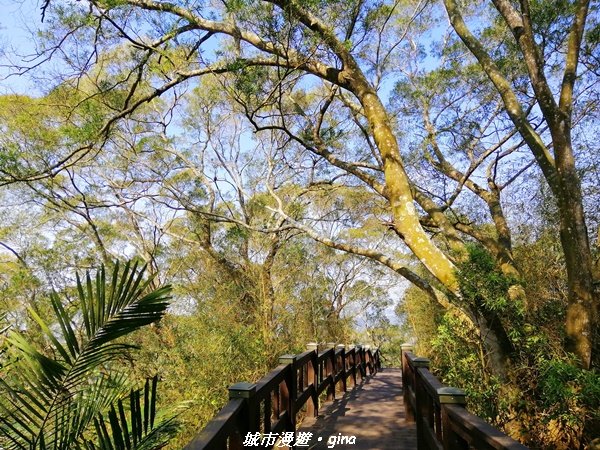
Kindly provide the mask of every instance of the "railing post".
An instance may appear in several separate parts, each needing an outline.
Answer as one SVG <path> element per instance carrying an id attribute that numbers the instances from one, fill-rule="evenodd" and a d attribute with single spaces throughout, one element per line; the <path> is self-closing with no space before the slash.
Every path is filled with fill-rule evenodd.
<path id="1" fill-rule="evenodd" d="M 406 420 L 410 422 L 415 422 L 415 413 L 413 409 L 410 401 L 409 392 L 409 384 L 412 380 L 414 383 L 414 378 L 411 378 L 410 369 L 408 362 L 407 352 L 412 352 L 413 348 L 412 344 L 401 344 L 402 354 L 402 386 L 405 411 Z M 415 390 L 414 384 L 412 385 L 413 391 Z"/>
<path id="2" fill-rule="evenodd" d="M 233 385 L 228 388 L 229 394 L 229 399 L 236 399 L 240 398 L 244 399 L 246 413 L 241 415 L 241 420 L 239 424 L 239 434 L 231 434 L 229 441 L 229 449 L 234 450 L 241 450 L 243 447 L 242 443 L 246 433 L 259 431 L 259 415 L 258 406 L 255 400 L 256 384 L 241 382 Z"/>
<path id="3" fill-rule="evenodd" d="M 371 348 L 369 344 L 364 346 L 365 353 L 364 357 L 365 365 L 365 371 L 368 375 L 372 375 L 373 373 L 373 367 L 370 348 Z"/>
<path id="4" fill-rule="evenodd" d="M 420 357 L 412 359 L 412 365 L 414 368 L 414 376 L 416 404 L 415 418 L 417 433 L 417 450 L 427 450 L 425 438 L 425 424 L 423 418 L 428 412 L 428 403 L 429 401 L 427 392 L 419 373 L 418 369 L 421 368 L 429 369 L 429 359 Z"/>
<path id="5" fill-rule="evenodd" d="M 341 372 L 342 387 L 344 392 L 348 391 L 347 390 L 346 369 L 346 364 L 345 345 L 341 344 L 340 344 L 336 347 L 340 350 L 341 368 L 342 374 Z"/>
<path id="6" fill-rule="evenodd" d="M 307 365 L 307 382 L 309 386 L 312 383 L 313 388 L 310 400 L 306 403 L 307 407 L 307 412 L 306 410 L 307 417 L 318 417 L 318 397 L 317 393 L 318 381 L 317 373 L 318 369 L 318 343 L 309 343 L 307 346 L 307 350 L 313 351 L 311 358 Z"/>
<path id="7" fill-rule="evenodd" d="M 331 356 L 326 359 L 325 366 L 325 375 L 331 379 L 331 384 L 327 388 L 327 401 L 331 401 L 335 400 L 335 378 L 336 370 L 335 343 L 331 342 L 327 343 L 328 351 L 331 350 Z"/>
<path id="8" fill-rule="evenodd" d="M 297 377 L 296 356 L 287 354 L 289 355 L 282 355 L 279 359 L 280 364 L 290 364 L 290 373 L 286 378 L 285 386 L 281 391 L 281 403 L 286 405 L 286 408 L 288 412 L 288 419 L 286 422 L 285 431 L 292 432 L 296 432 L 296 406 L 298 381 Z"/>
<path id="9" fill-rule="evenodd" d="M 356 355 L 357 349 L 355 345 L 351 344 L 349 353 L 352 360 L 348 362 L 348 371 L 349 369 L 352 376 L 351 379 L 352 388 L 356 387 Z"/>
<path id="10" fill-rule="evenodd" d="M 315 367 L 316 378 L 315 379 L 316 381 L 315 386 L 319 385 L 323 378 L 323 367 L 321 363 L 319 362 L 318 357 L 320 354 L 326 350 L 326 344 L 324 343 L 319 343 L 317 349 L 316 353 L 317 355 L 317 361 L 314 367 Z"/>
<path id="11" fill-rule="evenodd" d="M 469 449 L 468 443 L 459 436 L 454 430 L 452 426 L 451 421 L 446 411 L 445 405 L 452 404 L 463 406 L 466 404 L 466 392 L 460 389 L 452 387 L 442 387 L 437 389 L 437 392 L 441 408 L 442 441 L 444 450 L 465 450 Z"/>
<path id="12" fill-rule="evenodd" d="M 356 354 L 358 357 L 358 362 L 356 363 L 358 370 L 360 374 L 360 381 L 362 382 L 365 378 L 364 366 L 365 350 L 362 344 L 358 344 L 356 347 Z"/>
<path id="13" fill-rule="evenodd" d="M 381 371 L 381 367 L 380 356 L 379 347 L 374 347 L 374 350 L 372 351 L 373 361 L 375 372 L 376 373 L 380 372 Z"/>

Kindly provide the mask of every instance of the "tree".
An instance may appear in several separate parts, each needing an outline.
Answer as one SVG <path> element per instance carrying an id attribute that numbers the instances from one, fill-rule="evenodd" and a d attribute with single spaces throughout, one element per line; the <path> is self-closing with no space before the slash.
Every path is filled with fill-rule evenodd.
<path id="1" fill-rule="evenodd" d="M 529 327 L 528 305 L 540 303 L 524 283 L 529 273 L 515 258 L 515 221 L 530 225 L 526 218 L 515 216 L 511 196 L 515 191 L 539 191 L 535 178 L 540 169 L 526 148 L 532 144 L 519 132 L 495 86 L 487 81 L 485 70 L 451 35 L 442 35 L 440 45 L 427 54 L 421 39 L 441 29 L 443 9 L 424 1 L 354 2 L 236 1 L 205 5 L 200 2 L 135 0 L 44 3 L 50 26 L 44 36 L 40 58 L 61 54 L 61 81 L 55 82 L 45 98 L 28 106 L 43 110 L 41 103 L 58 104 L 57 121 L 46 111 L 42 115 L 51 132 L 32 136 L 43 145 L 22 146 L 26 132 L 7 140 L 11 156 L 0 161 L 1 183 L 28 187 L 73 228 L 92 237 L 93 225 L 118 224 L 117 236 L 99 233 L 108 253 L 129 238 L 156 267 L 175 260 L 184 249 L 188 299 L 201 290 L 232 293 L 245 315 L 210 296 L 212 321 L 233 324 L 225 342 L 237 343 L 249 328 L 260 326 L 264 336 L 284 336 L 289 317 L 308 306 L 322 312 L 330 299 L 301 276 L 279 291 L 277 284 L 290 262 L 313 263 L 306 257 L 288 258 L 298 244 L 305 245 L 299 232 L 330 248 L 368 258 L 403 276 L 426 294 L 412 297 L 451 320 L 445 330 L 464 327 L 462 340 L 475 346 L 484 379 L 491 373 L 525 390 L 514 369 L 529 364 L 532 350 L 523 330 L 540 339 Z M 473 3 L 473 13 L 494 19 L 480 34 L 521 105 L 531 135 L 545 142 L 547 152 L 557 151 L 530 84 L 527 64 L 515 63 L 520 47 L 505 36 L 510 32 L 493 8 Z M 561 25 L 570 15 L 554 15 L 539 4 L 542 14 L 531 19 L 547 29 L 547 61 L 560 61 Z M 575 96 L 586 104 L 574 114 L 572 123 L 581 123 L 596 114 L 594 79 L 590 74 L 588 88 Z M 580 58 L 592 75 L 597 51 L 593 34 Z M 7 129 L 27 130 L 28 121 L 15 122 L 6 114 Z M 331 280 L 316 268 L 314 278 L 327 285 Z M 208 276 L 196 276 L 200 263 L 212 269 Z M 206 280 L 228 280 L 214 289 Z M 432 69 L 431 55 L 441 58 Z M 301 291 L 312 301 L 302 304 Z"/>
<path id="2" fill-rule="evenodd" d="M 550 143 L 544 142 L 544 134 L 535 129 L 535 114 L 525 107 L 517 94 L 517 87 L 506 77 L 498 61 L 465 23 L 462 10 L 455 0 L 445 0 L 444 4 L 454 30 L 480 64 L 502 99 L 506 112 L 534 156 L 557 202 L 560 221 L 560 234 L 568 273 L 569 301 L 566 323 L 568 339 L 567 348 L 578 356 L 583 367 L 589 368 L 598 364 L 597 334 L 599 297 L 594 287 L 593 263 L 584 211 L 581 187 L 572 140 L 573 114 L 578 92 L 576 82 L 581 75 L 579 70 L 580 54 L 584 39 L 584 32 L 590 6 L 590 1 L 563 2 L 558 6 L 545 2 L 520 1 L 518 7 L 509 1 L 496 0 L 492 2 L 504 27 L 509 30 L 519 54 L 524 60 L 528 79 L 526 88 L 534 97 L 550 135 Z M 562 47 L 566 50 L 564 58 L 554 50 Z"/>
<path id="3" fill-rule="evenodd" d="M 428 293 L 431 300 L 462 311 L 464 323 L 480 330 L 497 371 L 502 372 L 510 356 L 503 330 L 493 330 L 491 324 L 498 322 L 490 311 L 461 308 L 456 263 L 467 257 L 465 243 L 478 231 L 450 218 L 446 206 L 423 188 L 407 171 L 406 152 L 400 152 L 398 119 L 385 104 L 382 93 L 386 77 L 397 76 L 404 70 L 391 63 L 392 59 L 411 54 L 414 42 L 406 38 L 410 26 L 426 26 L 421 14 L 426 4 L 395 2 L 387 4 L 355 3 L 352 10 L 333 2 L 301 5 L 295 1 L 235 2 L 205 10 L 182 3 L 135 0 L 114 2 L 88 2 L 89 10 L 78 5 L 45 2 L 44 8 L 54 4 L 53 29 L 58 32 L 44 43 L 46 56 L 59 48 L 70 57 L 65 62 L 86 81 L 80 84 L 70 79 L 65 84 L 79 92 L 75 97 L 94 114 L 77 116 L 86 131 L 78 145 L 65 145 L 53 163 L 27 167 L 19 166 L 8 172 L 4 182 L 37 180 L 109 148 L 115 135 L 128 126 L 140 125 L 148 107 L 170 101 L 174 112 L 196 78 L 214 77 L 236 103 L 258 133 L 275 147 L 266 189 L 278 203 L 266 206 L 284 219 L 285 225 L 299 229 L 325 245 L 370 258 L 389 267 Z M 380 219 L 402 244 L 385 236 L 385 249 L 359 245 L 338 235 L 333 237 L 304 217 L 297 218 L 287 207 L 290 203 L 274 190 L 277 172 L 291 166 L 300 180 L 312 189 L 316 184 L 350 180 L 346 184 L 366 187 L 386 203 L 385 220 Z M 421 276 L 397 254 L 407 247 L 428 270 Z M 502 212 L 497 208 L 499 193 L 493 189 L 481 193 L 496 212 L 497 226 L 502 227 Z M 510 265 L 510 253 L 496 251 L 499 264 Z M 453 183 L 461 184 L 464 176 L 454 174 Z M 328 180 L 306 174 L 331 174 Z M 503 250 L 511 248 L 504 232 Z M 438 158 L 438 170 L 445 166 Z M 433 239 L 428 229 L 437 233 Z"/>
<path id="4" fill-rule="evenodd" d="M 456 289 L 452 263 L 431 241 L 420 224 L 418 214 L 412 202 L 411 189 L 401 163 L 396 138 L 389 124 L 383 103 L 361 69 L 356 59 L 332 30 L 314 17 L 312 10 L 305 10 L 294 3 L 266 3 L 260 12 L 272 15 L 274 6 L 289 14 L 290 23 L 285 25 L 306 34 L 316 34 L 344 66 L 343 70 L 324 64 L 319 57 L 311 57 L 296 49 L 287 48 L 290 43 L 278 42 L 286 35 L 276 28 L 284 24 L 273 24 L 266 27 L 267 36 L 263 38 L 251 31 L 244 31 L 225 22 L 209 20 L 175 4 L 166 4 L 133 1 L 114 4 L 91 3 L 93 10 L 109 24 L 112 19 L 105 14 L 111 14 L 113 6 L 117 15 L 120 8 L 137 8 L 164 13 L 178 22 L 183 20 L 189 24 L 175 31 L 175 35 L 164 35 L 167 41 L 191 31 L 203 30 L 209 33 L 195 43 L 201 45 L 214 34 L 224 34 L 240 40 L 260 51 L 273 56 L 272 60 L 241 56 L 232 62 L 225 59 L 198 71 L 178 74 L 170 83 L 139 97 L 138 84 L 130 85 L 133 89 L 124 101 L 128 106 L 119 116 L 124 117 L 141 105 L 189 79 L 209 73 L 237 71 L 244 67 L 278 66 L 287 69 L 299 68 L 303 71 L 348 90 L 354 94 L 364 109 L 363 113 L 373 132 L 373 137 L 380 153 L 382 167 L 378 170 L 387 176 L 386 195 L 390 200 L 394 217 L 394 224 L 410 248 L 438 279 L 449 288 Z M 244 7 L 237 12 L 232 4 L 224 10 L 214 12 L 222 17 L 239 15 L 241 23 L 247 20 Z M 357 18 L 347 23 L 342 23 L 348 19 L 337 16 L 336 21 L 347 28 L 348 33 L 353 33 Z M 146 74 L 148 60 L 144 59 L 138 67 L 142 76 Z M 154 50 L 140 42 L 150 58 L 156 56 Z M 362 171 L 352 169 L 361 178 L 375 180 Z M 105 133 L 118 117 L 113 117 L 100 132 Z M 39 170 L 22 173 L 24 179 L 34 177 Z M 190 57 L 181 61 L 172 60 L 171 63 L 187 65 Z M 378 181 L 374 187 L 383 193 L 384 186 Z M 269 33 L 274 34 L 272 42 L 268 41 Z M 176 73 L 181 68 L 172 66 Z M 82 154 L 90 150 L 82 148 Z M 331 14 L 338 14 L 334 8 Z M 61 168 L 59 163 L 55 169 Z"/>

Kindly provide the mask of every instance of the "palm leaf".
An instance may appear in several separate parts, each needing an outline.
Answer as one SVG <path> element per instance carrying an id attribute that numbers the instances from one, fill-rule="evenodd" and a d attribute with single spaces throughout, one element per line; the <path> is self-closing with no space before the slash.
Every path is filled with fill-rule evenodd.
<path id="1" fill-rule="evenodd" d="M 106 418 L 100 414 L 93 420 L 96 434 L 96 442 L 85 439 L 80 447 L 89 450 L 156 450 L 165 446 L 177 433 L 180 427 L 177 417 L 177 411 L 157 420 L 156 414 L 157 386 L 158 377 L 155 376 L 152 380 L 147 380 L 144 389 L 132 390 L 126 403 L 120 400 L 110 408 Z M 128 411 L 126 407 L 127 402 L 129 406 Z"/>
<path id="2" fill-rule="evenodd" d="M 31 309 L 31 317 L 37 322 L 48 341 L 52 351 L 41 351 L 29 342 L 22 333 L 12 331 L 6 339 L 16 358 L 7 381 L 0 380 L 0 449 L 66 449 L 93 421 L 104 402 L 99 400 L 99 386 L 114 394 L 103 394 L 110 398 L 123 391 L 123 386 L 114 383 L 114 379 L 106 374 L 111 362 L 133 347 L 116 340 L 163 317 L 168 305 L 170 286 L 149 290 L 151 279 L 144 279 L 145 267 L 140 269 L 128 262 L 121 268 L 117 262 L 108 283 L 104 267 L 99 269 L 93 279 L 88 271 L 83 282 L 77 275 L 77 289 L 81 311 L 79 316 L 75 316 L 83 329 L 83 337 L 78 339 L 74 321 L 65 310 L 58 296 L 53 294 L 50 299 L 56 320 L 48 323 Z"/>

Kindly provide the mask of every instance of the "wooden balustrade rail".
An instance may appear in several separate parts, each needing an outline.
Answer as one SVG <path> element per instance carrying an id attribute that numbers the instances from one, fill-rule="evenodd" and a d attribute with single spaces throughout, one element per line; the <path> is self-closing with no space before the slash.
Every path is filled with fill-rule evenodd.
<path id="1" fill-rule="evenodd" d="M 229 388 L 229 401 L 221 410 L 214 419 L 210 421 L 198 437 L 186 446 L 183 450 L 241 450 L 244 438 L 248 432 L 277 433 L 296 431 L 297 414 L 306 406 L 305 415 L 317 417 L 320 395 L 325 391 L 327 402 L 335 399 L 336 387 L 345 393 L 349 385 L 355 387 L 358 377 L 362 379 L 379 371 L 381 367 L 379 350 L 364 346 L 357 346 L 346 350 L 345 346 L 332 344 L 326 349 L 319 351 L 317 344 L 309 344 L 307 352 L 297 355 L 285 355 L 279 358 L 280 365 L 256 383 L 237 383 Z"/>
<path id="2" fill-rule="evenodd" d="M 460 389 L 444 386 L 429 370 L 429 359 L 415 356 L 412 352 L 412 346 L 402 345 L 402 373 L 404 401 L 407 420 L 416 422 L 418 450 L 464 450 L 472 448 L 479 450 L 527 450 L 525 446 L 509 437 L 480 418 L 468 412 L 464 407 L 466 403 L 465 392 Z"/>

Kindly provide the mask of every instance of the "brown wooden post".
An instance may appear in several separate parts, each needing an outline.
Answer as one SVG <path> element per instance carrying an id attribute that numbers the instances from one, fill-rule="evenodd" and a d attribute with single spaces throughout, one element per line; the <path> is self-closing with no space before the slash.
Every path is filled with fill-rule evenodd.
<path id="1" fill-rule="evenodd" d="M 365 369 L 365 373 L 368 375 L 372 375 L 373 373 L 372 361 L 370 349 L 370 345 L 365 345 L 364 348 L 364 355 Z"/>
<path id="2" fill-rule="evenodd" d="M 377 373 L 380 371 L 381 367 L 379 367 L 379 347 L 373 347 L 371 350 L 371 359 L 373 362 L 373 373 Z"/>
<path id="3" fill-rule="evenodd" d="M 435 430 L 436 438 L 440 443 L 443 442 L 442 429 L 442 420 L 441 411 L 442 405 L 438 402 L 434 402 L 433 406 L 434 410 L 434 414 Z"/>
<path id="4" fill-rule="evenodd" d="M 355 347 L 355 365 L 358 376 L 359 374 L 362 382 L 362 378 L 363 379 L 361 367 L 362 365 L 362 345 L 358 343 Z"/>
<path id="5" fill-rule="evenodd" d="M 272 420 L 276 421 L 280 418 L 282 411 L 282 403 L 281 398 L 284 387 L 287 395 L 287 387 L 285 382 L 281 382 L 275 390 L 271 392 L 272 402 Z"/>
<path id="6" fill-rule="evenodd" d="M 356 355 L 357 349 L 355 345 L 351 343 L 351 351 L 350 349 L 352 361 L 353 362 L 349 363 L 349 368 L 351 371 L 352 378 L 351 379 L 353 389 L 356 385 L 356 369 L 357 371 L 356 364 L 356 360 L 357 356 Z"/>
<path id="7" fill-rule="evenodd" d="M 273 413 L 272 408 L 272 397 L 271 393 L 268 393 L 263 400 L 263 408 L 262 417 L 263 429 L 265 433 L 269 433 L 272 429 L 271 425 L 271 421 Z"/>
<path id="8" fill-rule="evenodd" d="M 368 350 L 369 358 L 370 373 L 372 374 L 376 374 L 377 373 L 376 358 L 377 347 L 373 347 L 369 346 Z"/>
<path id="9" fill-rule="evenodd" d="M 306 378 L 305 373 L 306 365 L 304 365 L 300 367 L 297 367 L 297 371 L 298 383 L 297 385 L 299 393 L 304 391 L 306 383 L 305 384 Z"/>
<path id="10" fill-rule="evenodd" d="M 425 391 L 426 395 L 421 398 L 421 403 L 419 406 L 421 412 L 420 416 L 424 426 L 423 431 L 426 432 L 425 427 L 429 428 L 428 434 L 431 436 L 435 436 L 435 396 L 432 396 L 429 391 Z M 424 386 L 424 382 L 422 385 Z"/>
<path id="11" fill-rule="evenodd" d="M 318 358 L 318 343 L 309 343 L 307 346 L 307 350 L 312 350 L 313 354 L 307 365 L 308 368 L 307 373 L 307 382 L 309 387 L 312 383 L 312 390 L 311 399 L 306 403 L 307 407 L 307 417 L 318 417 L 318 398 L 317 391 L 318 381 L 317 374 L 318 366 L 317 362 Z"/>
<path id="12" fill-rule="evenodd" d="M 408 359 L 407 352 L 412 352 L 413 348 L 412 344 L 402 344 L 401 348 L 402 350 L 402 386 L 406 421 L 411 422 L 415 422 L 415 411 L 413 411 L 411 403 L 409 397 L 409 383 L 414 380 L 410 372 L 410 368 L 408 363 Z M 413 383 L 412 389 L 415 391 L 415 387 Z"/>
<path id="13" fill-rule="evenodd" d="M 429 368 L 429 359 L 420 357 L 412 359 L 414 370 L 414 383 L 416 402 L 416 406 L 415 417 L 417 433 L 417 450 L 427 450 L 425 438 L 425 424 L 423 418 L 423 416 L 427 414 L 427 409 L 429 398 L 423 382 L 419 374 L 419 368 Z"/>
<path id="14" fill-rule="evenodd" d="M 288 413 L 288 419 L 285 426 L 285 431 L 292 432 L 296 432 L 296 417 L 297 413 L 296 409 L 297 391 L 298 382 L 297 378 L 296 355 L 282 355 L 279 359 L 279 364 L 289 364 L 291 369 L 280 392 L 281 398 L 280 400 L 282 405 L 284 405 Z"/>
<path id="15" fill-rule="evenodd" d="M 341 377 L 343 392 L 347 391 L 346 367 L 346 362 L 345 345 L 341 344 L 340 344 L 336 347 L 340 350 L 341 365 L 342 366 L 337 369 L 340 370 L 341 368 L 342 374 L 341 372 Z"/>
<path id="16" fill-rule="evenodd" d="M 238 426 L 239 433 L 232 433 L 229 440 L 229 449 L 234 450 L 243 450 L 242 442 L 248 432 L 255 432 L 259 431 L 259 410 L 257 402 L 255 400 L 256 384 L 244 382 L 240 382 L 229 387 L 229 399 L 236 399 L 240 398 L 244 399 L 245 407 L 245 411 L 242 412 Z"/>
<path id="17" fill-rule="evenodd" d="M 357 365 L 361 378 L 361 383 L 365 378 L 365 365 L 364 361 L 365 353 L 364 346 L 360 343 L 357 347 L 358 362 Z"/>
<path id="18" fill-rule="evenodd" d="M 466 395 L 464 391 L 460 389 L 452 387 L 444 387 L 436 389 L 441 407 L 442 442 L 444 450 L 468 450 L 470 445 L 456 433 L 454 432 L 451 421 L 445 409 L 445 405 L 452 404 L 464 406 L 466 403 Z"/>
<path id="19" fill-rule="evenodd" d="M 316 379 L 317 381 L 315 385 L 319 384 L 323 377 L 323 375 L 322 364 L 318 363 L 315 367 L 316 373 Z M 324 343 L 319 343 L 317 349 L 317 356 L 326 350 L 326 344 Z"/>
<path id="20" fill-rule="evenodd" d="M 328 343 L 328 351 L 331 351 L 331 356 L 326 359 L 325 366 L 325 375 L 330 378 L 331 382 L 327 389 L 327 401 L 331 401 L 335 400 L 335 380 L 336 366 L 335 347 L 335 343 Z"/>

